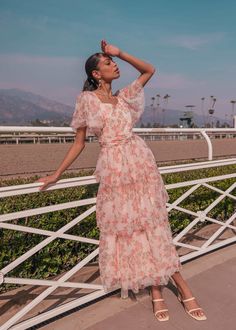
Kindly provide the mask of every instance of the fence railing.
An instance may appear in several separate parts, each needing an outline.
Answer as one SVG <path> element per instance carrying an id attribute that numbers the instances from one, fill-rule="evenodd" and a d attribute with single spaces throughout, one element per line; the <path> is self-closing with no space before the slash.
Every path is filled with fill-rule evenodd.
<path id="1" fill-rule="evenodd" d="M 25 253 L 11 262 L 0 271 L 0 278 L 2 283 L 40 286 L 45 288 L 38 296 L 17 312 L 0 327 L 1 330 L 14 329 L 26 329 L 83 304 L 105 295 L 103 288 L 100 284 L 84 282 L 76 282 L 70 281 L 71 277 L 79 271 L 98 255 L 99 251 L 99 240 L 65 233 L 80 223 L 94 212 L 96 211 L 96 197 L 79 200 L 74 201 L 15 212 L 0 215 L 0 228 L 39 235 L 45 237 L 41 242 Z M 207 214 L 225 198 L 230 198 L 235 202 L 236 196 L 232 193 L 236 186 L 236 173 L 222 175 L 175 183 L 165 185 L 168 191 L 179 188 L 184 187 L 186 191 L 179 197 L 175 201 L 167 203 L 167 209 L 169 213 L 175 210 L 179 212 L 183 212 L 187 217 L 194 218 L 188 225 L 175 236 L 173 240 L 178 249 L 182 249 L 180 260 L 183 262 L 224 246 L 230 243 L 236 242 L 236 227 L 234 223 L 236 215 L 235 211 L 231 214 L 229 218 L 222 221 Z M 46 246 L 58 238 L 91 244 L 95 245 L 95 249 L 71 269 L 63 274 L 58 280 L 21 278 L 8 276 L 9 272 L 13 270 Z M 18 220 L 23 218 L 38 215 L 42 215 L 51 212 L 84 206 L 85 204 L 90 206 L 87 210 L 56 231 L 33 228 L 33 227 L 17 224 Z M 57 306 L 37 315 L 23 320 L 33 308 L 37 306 L 58 288 L 73 288 L 79 290 L 85 290 L 86 294 L 81 297 Z M 190 210 L 180 204 L 195 192 L 200 187 L 204 187 L 218 193 L 216 198 L 203 210 Z M 159 168 L 161 174 L 173 173 L 236 164 L 236 158 L 229 159 L 163 167 Z M 36 193 L 41 183 L 34 183 L 21 185 L 2 187 L 0 189 L 0 198 Z M 86 176 L 60 180 L 47 191 L 89 185 L 96 183 L 94 176 Z M 186 236 L 191 235 L 198 225 L 202 225 L 205 222 L 213 225 L 209 235 L 204 239 L 204 243 L 200 245 L 194 241 L 186 241 Z M 232 183 L 225 191 L 212 184 L 212 183 L 228 179 L 232 179 Z M 226 237 L 222 238 L 222 233 L 227 229 L 230 234 Z"/>
<path id="2" fill-rule="evenodd" d="M 199 136 L 205 140 L 207 144 L 208 150 L 208 160 L 213 160 L 213 151 L 211 139 L 214 135 L 225 134 L 226 137 L 236 137 L 236 128 L 134 128 L 133 132 L 137 133 L 143 137 L 144 139 L 155 140 L 157 135 L 170 134 L 178 135 L 179 139 L 183 139 L 186 134 L 194 135 L 195 136 Z M 43 127 L 11 126 L 0 126 L 0 135 L 7 132 L 16 133 L 39 133 L 44 134 L 55 133 L 59 134 L 64 133 L 69 133 L 73 132 L 71 127 Z M 57 140 L 61 143 L 62 142 L 71 141 L 71 136 L 61 137 Z M 53 137 L 46 137 L 46 141 L 52 141 Z M 96 140 L 96 137 L 88 137 L 90 141 Z M 17 135 L 15 138 L 17 139 Z"/>

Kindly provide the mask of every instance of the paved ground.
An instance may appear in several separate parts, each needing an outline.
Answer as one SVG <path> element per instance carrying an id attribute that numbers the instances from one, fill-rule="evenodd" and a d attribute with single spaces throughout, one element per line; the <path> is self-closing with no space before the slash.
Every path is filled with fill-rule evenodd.
<path id="1" fill-rule="evenodd" d="M 235 311 L 236 303 L 236 284 L 235 280 L 236 270 L 236 245 L 234 244 L 184 264 L 183 275 L 190 285 L 193 292 L 204 309 L 208 317 L 206 321 L 197 321 L 188 316 L 172 291 L 166 287 L 163 294 L 169 307 L 170 317 L 170 321 L 161 323 L 154 318 L 151 305 L 150 298 L 145 290 L 136 296 L 132 295 L 127 299 L 123 300 L 117 294 L 109 297 L 104 298 L 98 302 L 93 304 L 45 326 L 41 327 L 42 330 L 60 330 L 64 329 L 77 330 L 127 330 L 150 330 L 154 329 L 175 330 L 232 330 L 236 329 L 236 315 Z"/>
<path id="2" fill-rule="evenodd" d="M 0 178 L 23 177 L 36 174 L 41 176 L 54 171 L 59 165 L 63 159 L 71 145 L 70 143 L 66 144 L 33 144 L 5 145 L 0 145 L 1 162 L 0 163 Z M 203 140 L 184 140 L 182 141 L 146 141 L 147 144 L 151 149 L 158 164 L 163 162 L 187 160 L 192 160 L 196 159 L 207 160 L 208 154 L 207 143 Z M 94 142 L 90 143 L 86 143 L 86 147 L 77 159 L 71 166 L 68 171 L 86 168 L 95 168 L 100 148 L 98 142 Z M 228 157 L 235 156 L 236 144 L 236 139 L 212 139 L 213 149 L 213 157 Z"/>
<path id="3" fill-rule="evenodd" d="M 184 311 L 182 307 L 178 302 L 170 291 L 166 292 L 165 296 L 169 307 L 171 318 L 168 323 L 160 325 L 152 316 L 149 299 L 146 299 L 130 308 L 94 325 L 86 329 L 91 330 L 102 330 L 107 329 L 111 330 L 126 329 L 155 329 L 160 326 L 164 329 L 186 330 L 191 329 L 213 330 L 236 329 L 235 300 L 235 291 L 236 287 L 235 283 L 236 259 L 235 258 L 221 265 L 215 266 L 214 268 L 194 277 L 189 280 L 192 289 L 197 295 L 208 316 L 208 320 L 201 323 L 191 319 Z M 223 285 L 218 289 L 219 284 Z M 227 269 L 227 274 L 224 273 Z"/>

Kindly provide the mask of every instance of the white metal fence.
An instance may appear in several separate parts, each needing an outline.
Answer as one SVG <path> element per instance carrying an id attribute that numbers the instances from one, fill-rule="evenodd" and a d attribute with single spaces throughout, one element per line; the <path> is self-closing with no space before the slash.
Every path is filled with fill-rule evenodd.
<path id="1" fill-rule="evenodd" d="M 1 330 L 14 329 L 26 329 L 83 304 L 105 295 L 103 288 L 100 284 L 70 281 L 70 278 L 85 266 L 99 254 L 99 240 L 84 237 L 80 237 L 65 233 L 70 229 L 83 221 L 88 216 L 96 211 L 96 198 L 87 198 L 81 200 L 64 203 L 0 215 L 0 228 L 5 229 L 35 234 L 45 237 L 41 242 L 15 260 L 10 263 L 0 271 L 2 283 L 7 283 L 25 285 L 31 285 L 44 287 L 44 290 L 35 298 L 14 315 L 0 327 Z M 184 187 L 188 189 L 179 198 L 171 203 L 167 203 L 168 212 L 175 210 L 185 213 L 188 217 L 195 218 L 185 228 L 174 237 L 174 242 L 177 247 L 186 249 L 186 252 L 181 257 L 182 262 L 203 254 L 236 241 L 236 227 L 234 223 L 236 215 L 235 209 L 228 219 L 221 220 L 211 217 L 207 214 L 226 197 L 230 198 L 235 202 L 236 196 L 232 193 L 236 186 L 236 173 L 213 177 L 203 178 L 195 180 L 175 183 L 166 185 L 168 191 L 174 189 Z M 87 256 L 70 270 L 65 273 L 57 280 L 53 280 L 22 278 L 13 278 L 7 274 L 46 246 L 58 238 L 96 245 L 94 251 Z M 84 206 L 89 204 L 91 207 L 71 221 L 55 232 L 50 230 L 38 229 L 31 227 L 17 224 L 18 219 L 76 207 Z M 29 312 L 60 287 L 86 290 L 86 294 L 69 302 L 55 307 L 32 317 L 25 319 Z M 218 193 L 218 197 L 208 205 L 206 209 L 201 211 L 188 210 L 180 204 L 201 186 L 203 186 Z M 163 167 L 159 168 L 161 174 L 174 173 L 184 171 L 223 166 L 236 164 L 236 158 L 231 159 L 212 161 L 190 164 Z M 217 224 L 217 228 L 210 235 L 201 246 L 197 245 L 192 242 L 186 243 L 184 239 L 193 229 L 196 225 L 201 224 L 206 221 L 211 224 Z M 39 183 L 21 185 L 4 187 L 0 188 L 0 198 L 5 198 L 9 196 L 14 196 L 38 192 Z M 47 189 L 47 191 L 94 184 L 96 183 L 94 176 L 88 176 L 61 180 L 54 185 Z M 227 179 L 231 179 L 233 183 L 225 191 L 215 187 L 212 183 Z M 222 239 L 221 235 L 227 228 L 230 232 L 230 236 L 226 238 Z"/>
<path id="2" fill-rule="evenodd" d="M 211 139 L 216 137 L 221 138 L 236 138 L 236 128 L 134 128 L 133 132 L 137 133 L 147 140 L 156 140 L 161 138 L 165 139 L 169 139 L 169 138 L 182 140 L 190 137 L 193 138 L 200 138 L 205 139 L 208 149 L 208 160 L 213 160 L 213 151 Z M 11 126 L 0 126 L 0 136 L 4 134 L 9 132 L 18 134 L 27 133 L 38 133 L 42 134 L 36 138 L 35 136 L 32 137 L 32 141 L 41 139 L 45 139 L 48 141 L 53 141 L 53 139 L 56 139 L 56 136 L 46 136 L 49 134 L 55 133 L 59 135 L 58 140 L 61 143 L 66 141 L 71 142 L 71 136 L 68 134 L 73 132 L 71 127 L 43 127 Z M 88 137 L 90 141 L 94 141 L 95 137 Z M 18 144 L 20 138 L 15 137 Z M 62 136 L 63 133 L 68 135 L 66 136 Z M 29 134 L 28 139 L 31 139 Z"/>

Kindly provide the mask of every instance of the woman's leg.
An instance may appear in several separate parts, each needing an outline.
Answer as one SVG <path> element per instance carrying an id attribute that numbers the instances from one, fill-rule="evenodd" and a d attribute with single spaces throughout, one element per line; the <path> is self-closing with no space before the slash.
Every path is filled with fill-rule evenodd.
<path id="1" fill-rule="evenodd" d="M 163 298 L 162 295 L 162 287 L 160 286 L 151 286 L 151 289 L 152 299 L 158 299 Z M 164 301 L 160 301 L 156 302 L 153 302 L 154 312 L 154 313 L 158 310 L 167 309 L 167 307 Z M 160 318 L 164 318 L 169 315 L 167 310 L 162 312 L 158 313 L 158 317 Z"/>
<path id="2" fill-rule="evenodd" d="M 180 272 L 176 272 L 171 276 L 175 283 L 181 295 L 183 300 L 186 299 L 187 299 L 193 296 L 192 292 L 186 281 L 183 278 Z M 196 299 L 189 301 L 184 303 L 187 309 L 188 310 L 200 307 Z M 190 313 L 193 315 L 198 316 L 206 315 L 205 314 L 202 310 L 197 310 Z"/>

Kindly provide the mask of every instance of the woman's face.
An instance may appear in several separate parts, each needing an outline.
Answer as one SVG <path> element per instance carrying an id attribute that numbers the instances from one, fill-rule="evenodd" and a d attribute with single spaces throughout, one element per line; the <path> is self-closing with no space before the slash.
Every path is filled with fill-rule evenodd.
<path id="1" fill-rule="evenodd" d="M 93 74 L 95 78 L 104 80 L 106 82 L 110 82 L 114 79 L 116 79 L 120 77 L 120 74 L 119 69 L 115 61 L 110 56 L 106 55 L 102 55 L 100 58 L 100 60 L 98 66 L 98 70 L 94 70 L 93 73 Z"/>

